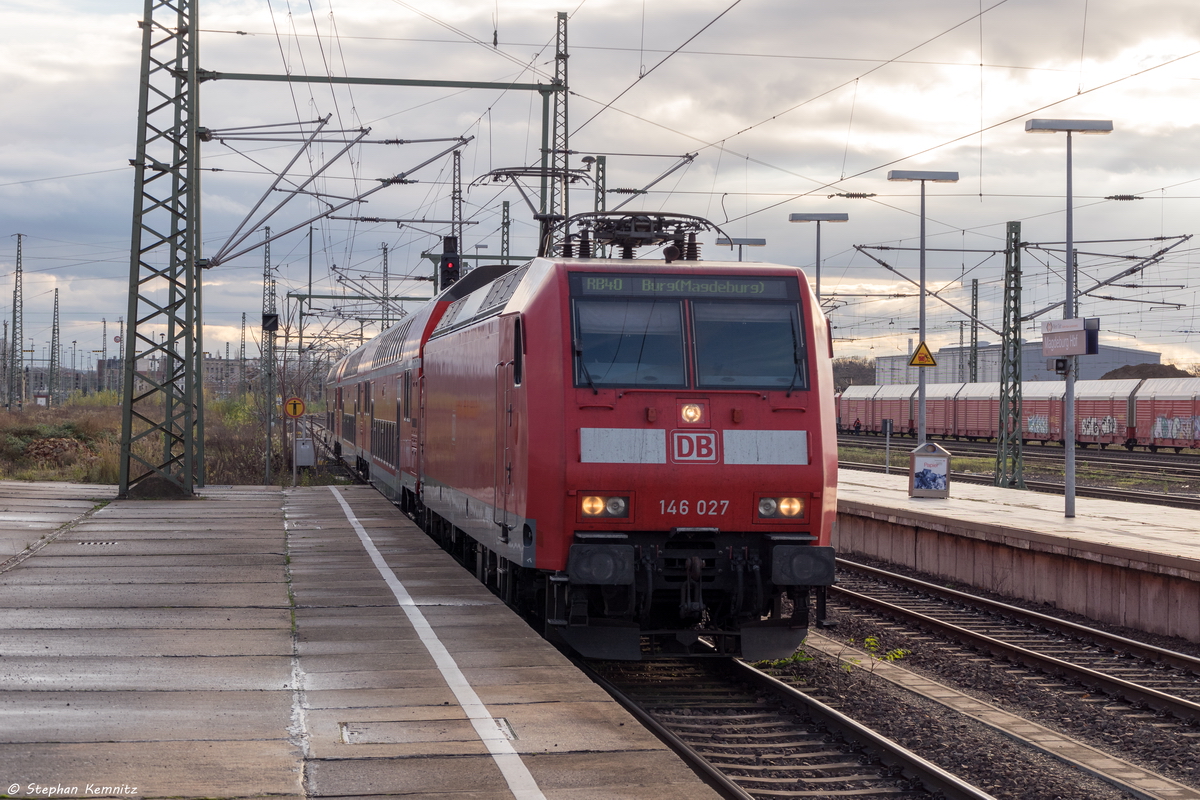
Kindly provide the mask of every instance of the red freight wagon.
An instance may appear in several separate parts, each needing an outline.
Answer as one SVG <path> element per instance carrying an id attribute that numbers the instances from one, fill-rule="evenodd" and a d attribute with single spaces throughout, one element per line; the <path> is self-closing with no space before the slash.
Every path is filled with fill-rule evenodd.
<path id="1" fill-rule="evenodd" d="M 955 398 L 957 427 L 955 433 L 956 438 L 966 438 L 970 440 L 996 438 L 998 430 L 999 383 L 974 383 L 965 385 Z"/>
<path id="2" fill-rule="evenodd" d="M 956 396 L 967 384 L 959 383 L 947 383 L 943 384 L 926 384 L 926 436 L 946 438 L 954 435 L 956 428 L 955 420 L 956 416 L 956 410 L 954 400 Z"/>
<path id="3" fill-rule="evenodd" d="M 883 420 L 892 419 L 892 434 L 897 435 L 915 435 L 916 425 L 917 385 L 886 385 L 880 386 L 872 401 L 874 412 L 871 431 L 875 433 L 882 433 Z"/>
<path id="4" fill-rule="evenodd" d="M 841 429 L 848 432 L 869 432 L 878 430 L 875 405 L 872 399 L 881 387 L 873 385 L 850 385 L 841 393 L 839 400 L 839 422 Z M 854 427 L 856 422 L 860 423 L 858 430 Z"/>
<path id="5" fill-rule="evenodd" d="M 1198 400 L 1200 396 L 1200 379 L 1194 378 L 1146 379 L 1134 394 L 1136 414 L 1136 444 L 1148 447 L 1152 452 L 1161 447 L 1172 447 L 1178 450 L 1197 446 L 1197 419 L 1200 415 Z"/>
<path id="6" fill-rule="evenodd" d="M 1094 380 L 1078 381 L 1075 385 L 1075 405 L 1076 441 L 1084 446 L 1094 443 L 1104 448 L 1111 444 L 1125 445 L 1134 438 L 1133 421 L 1134 394 L 1142 382 L 1141 378 L 1140 379 Z"/>
<path id="7" fill-rule="evenodd" d="M 1023 442 L 1037 441 L 1041 443 L 1062 441 L 1062 424 L 1063 400 L 1065 393 L 1065 383 L 1061 381 L 1032 381 L 1022 383 L 1022 406 L 1021 435 Z"/>

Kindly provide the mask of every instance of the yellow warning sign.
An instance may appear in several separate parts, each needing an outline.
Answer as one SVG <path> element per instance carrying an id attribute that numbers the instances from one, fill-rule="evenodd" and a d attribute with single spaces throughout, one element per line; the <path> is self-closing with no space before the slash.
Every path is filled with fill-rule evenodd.
<path id="1" fill-rule="evenodd" d="M 298 397 L 291 397 L 286 400 L 284 404 L 284 411 L 288 417 L 295 418 L 302 416 L 306 409 L 304 401 Z"/>
<path id="2" fill-rule="evenodd" d="M 925 343 L 921 342 L 913 354 L 908 363 L 909 366 L 924 367 L 936 367 L 936 362 L 931 352 Z"/>

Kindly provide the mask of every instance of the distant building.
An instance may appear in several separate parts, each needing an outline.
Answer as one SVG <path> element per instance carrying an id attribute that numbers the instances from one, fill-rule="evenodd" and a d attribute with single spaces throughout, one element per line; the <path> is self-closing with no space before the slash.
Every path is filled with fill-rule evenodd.
<path id="1" fill-rule="evenodd" d="M 875 357 L 875 383 L 879 385 L 919 383 L 918 369 L 926 369 L 926 383 L 963 383 L 971 381 L 969 363 L 970 347 L 953 346 L 941 348 L 934 356 L 937 366 L 920 368 L 907 366 L 911 355 Z M 1079 370 L 1077 378 L 1084 380 L 1098 379 L 1105 374 L 1122 366 L 1161 363 L 1161 353 L 1129 348 L 1107 346 L 1102 344 L 1098 355 L 1078 357 Z M 1024 342 L 1022 346 L 1021 373 L 1022 381 L 1049 381 L 1062 380 L 1047 364 L 1047 360 L 1042 354 L 1042 343 L 1038 342 Z M 978 349 L 976 382 L 983 383 L 999 382 L 1001 350 L 1000 344 L 981 344 Z"/>

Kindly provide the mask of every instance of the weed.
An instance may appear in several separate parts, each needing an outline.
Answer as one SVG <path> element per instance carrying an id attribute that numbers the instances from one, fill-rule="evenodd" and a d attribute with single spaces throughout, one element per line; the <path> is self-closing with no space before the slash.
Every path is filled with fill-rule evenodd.
<path id="1" fill-rule="evenodd" d="M 757 662 L 755 666 L 761 668 L 783 668 L 815 660 L 802 649 L 798 649 L 795 653 L 782 659 Z"/>
<path id="2" fill-rule="evenodd" d="M 873 674 L 876 664 L 883 662 L 891 663 L 901 660 L 911 654 L 911 651 L 899 647 L 884 652 L 881 642 L 877 637 L 870 636 L 863 639 L 861 646 L 868 654 L 870 666 L 867 673 Z M 862 665 L 864 659 L 854 658 L 847 658 L 843 656 L 844 650 L 838 654 L 837 659 L 840 663 L 840 668 L 847 673 L 852 673 L 856 667 Z M 845 644 L 850 647 L 855 645 L 855 639 L 849 639 Z"/>

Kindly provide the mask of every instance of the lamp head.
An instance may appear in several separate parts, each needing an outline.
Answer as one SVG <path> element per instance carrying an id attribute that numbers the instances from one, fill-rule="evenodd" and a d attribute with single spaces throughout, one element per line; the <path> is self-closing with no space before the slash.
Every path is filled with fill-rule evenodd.
<path id="1" fill-rule="evenodd" d="M 848 221 L 848 213 L 793 213 L 789 215 L 789 222 L 844 222 Z"/>
<path id="2" fill-rule="evenodd" d="M 959 180 L 959 172 L 904 170 L 890 170 L 887 177 L 888 181 L 927 181 L 943 183 L 953 183 Z"/>
<path id="3" fill-rule="evenodd" d="M 1113 132 L 1113 124 L 1111 120 L 1073 120 L 1051 119 L 1030 119 L 1025 122 L 1025 131 L 1032 133 L 1054 133 L 1061 132 L 1103 135 Z"/>

